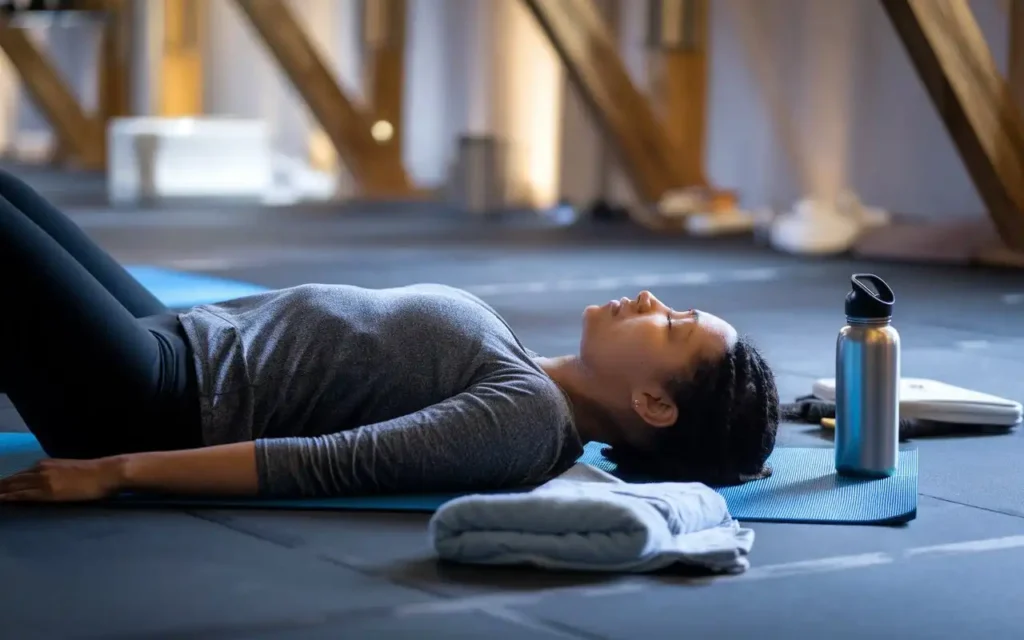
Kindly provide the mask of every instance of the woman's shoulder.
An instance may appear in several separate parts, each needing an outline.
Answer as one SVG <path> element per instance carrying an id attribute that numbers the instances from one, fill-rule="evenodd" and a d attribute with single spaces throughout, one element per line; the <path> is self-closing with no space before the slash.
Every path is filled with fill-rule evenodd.
<path id="1" fill-rule="evenodd" d="M 573 416 L 572 404 L 562 388 L 535 363 L 524 363 L 514 381 L 509 381 L 510 388 L 514 388 L 523 414 L 531 420 L 542 421 L 549 425 L 555 423 L 572 422 Z"/>
<path id="2" fill-rule="evenodd" d="M 542 372 L 531 377 L 529 396 L 530 400 L 521 409 L 524 418 L 530 425 L 529 430 L 536 435 L 538 439 L 553 443 L 550 452 L 556 459 L 552 463 L 552 470 L 556 474 L 571 466 L 583 452 L 583 443 L 577 431 L 572 403 L 567 394 L 546 374 Z"/>

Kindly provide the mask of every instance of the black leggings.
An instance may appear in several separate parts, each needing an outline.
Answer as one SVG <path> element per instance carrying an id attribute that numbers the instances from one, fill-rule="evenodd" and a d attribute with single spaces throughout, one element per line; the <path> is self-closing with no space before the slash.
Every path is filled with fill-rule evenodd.
<path id="1" fill-rule="evenodd" d="M 139 451 L 189 448 L 202 445 L 195 375 L 191 360 L 192 354 L 177 317 L 69 219 L 18 178 L 0 170 L 0 296 L 0 391 L 6 392 L 18 413 L 51 457 L 86 458 Z"/>

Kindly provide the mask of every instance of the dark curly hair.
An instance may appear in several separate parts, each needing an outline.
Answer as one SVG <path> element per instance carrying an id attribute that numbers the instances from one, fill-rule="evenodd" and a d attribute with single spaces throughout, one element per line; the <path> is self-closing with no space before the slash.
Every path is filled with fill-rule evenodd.
<path id="1" fill-rule="evenodd" d="M 748 340 L 741 338 L 722 359 L 703 363 L 688 379 L 671 379 L 668 385 L 679 411 L 677 422 L 671 427 L 652 429 L 653 439 L 644 450 L 619 446 L 604 450 L 605 457 L 617 464 L 620 471 L 663 481 L 700 482 L 717 486 L 734 485 L 769 476 L 772 470 L 764 464 L 774 449 L 780 414 L 777 388 L 774 374 L 761 354 Z"/>

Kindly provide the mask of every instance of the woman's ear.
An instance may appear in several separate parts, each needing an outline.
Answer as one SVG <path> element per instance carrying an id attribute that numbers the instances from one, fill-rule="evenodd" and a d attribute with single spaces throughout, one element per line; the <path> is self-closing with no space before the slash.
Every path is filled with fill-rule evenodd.
<path id="1" fill-rule="evenodd" d="M 650 426 L 657 428 L 669 427 L 675 424 L 678 419 L 678 408 L 673 399 L 661 390 L 648 389 L 635 391 L 632 397 L 632 407 L 635 413 Z"/>

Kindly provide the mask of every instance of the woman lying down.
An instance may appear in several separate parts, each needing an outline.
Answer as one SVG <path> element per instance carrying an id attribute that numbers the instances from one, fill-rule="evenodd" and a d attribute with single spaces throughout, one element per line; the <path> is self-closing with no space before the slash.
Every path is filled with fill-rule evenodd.
<path id="1" fill-rule="evenodd" d="M 436 284 L 377 290 L 335 285 L 302 285 L 175 313 L 167 309 L 60 212 L 13 175 L 1 173 L 0 184 L 0 269 L 5 275 L 5 310 L 0 316 L 0 386 L 51 459 L 0 481 L 0 499 L 7 501 L 88 501 L 127 491 L 216 496 L 314 497 L 406 492 L 483 491 L 539 484 L 571 467 L 589 440 L 609 444 L 607 455 L 622 467 L 662 479 L 734 483 L 765 476 L 778 422 L 778 398 L 773 374 L 760 354 L 725 321 L 703 311 L 672 309 L 648 292 L 584 309 L 579 354 L 545 359 L 527 349 L 493 308 L 466 292 Z"/>

